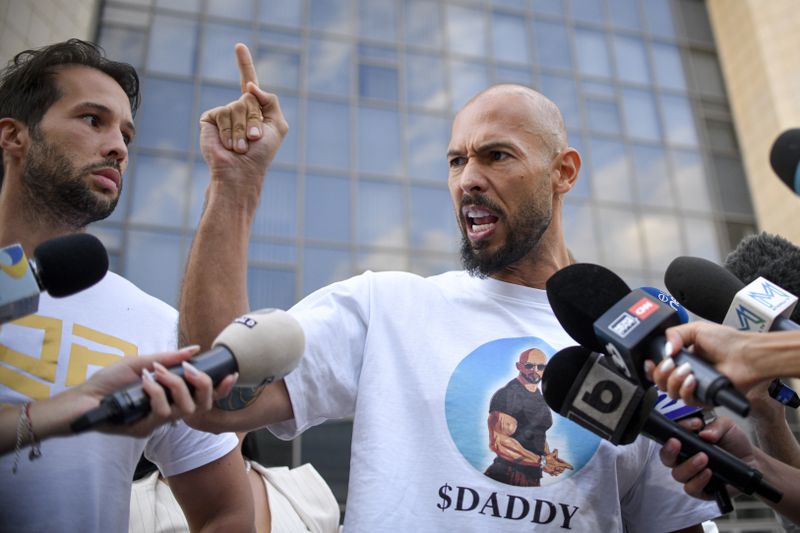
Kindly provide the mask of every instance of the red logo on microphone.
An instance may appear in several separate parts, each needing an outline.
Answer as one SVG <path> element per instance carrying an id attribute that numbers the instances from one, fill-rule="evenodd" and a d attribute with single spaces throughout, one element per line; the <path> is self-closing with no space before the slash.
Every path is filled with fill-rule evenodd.
<path id="1" fill-rule="evenodd" d="M 647 298 L 643 297 L 627 310 L 632 314 L 643 321 L 653 313 L 658 310 L 658 304 Z"/>

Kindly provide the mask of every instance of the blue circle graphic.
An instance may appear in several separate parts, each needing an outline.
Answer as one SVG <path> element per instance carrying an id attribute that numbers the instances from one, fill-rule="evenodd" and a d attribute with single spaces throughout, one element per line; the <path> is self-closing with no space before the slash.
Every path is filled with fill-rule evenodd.
<path id="1" fill-rule="evenodd" d="M 519 375 L 515 365 L 523 351 L 533 348 L 541 350 L 548 359 L 555 353 L 554 349 L 540 339 L 533 337 L 496 339 L 479 347 L 463 359 L 450 378 L 446 395 L 445 406 L 448 428 L 455 445 L 468 462 L 482 474 L 497 456 L 489 447 L 488 417 L 490 401 L 495 392 Z M 599 446 L 600 438 L 592 433 L 552 411 L 553 424 L 545 436 L 551 452 L 557 449 L 559 458 L 574 466 L 557 476 L 543 474 L 541 485 L 553 484 L 573 476 L 591 459 Z"/>

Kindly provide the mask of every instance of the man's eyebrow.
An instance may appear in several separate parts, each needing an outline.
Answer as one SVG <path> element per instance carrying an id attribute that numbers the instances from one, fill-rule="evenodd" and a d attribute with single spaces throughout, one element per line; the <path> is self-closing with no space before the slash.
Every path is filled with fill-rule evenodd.
<path id="1" fill-rule="evenodd" d="M 83 102 L 77 105 L 77 109 L 84 109 L 93 110 L 101 114 L 108 115 L 113 115 L 113 111 L 108 107 L 102 104 L 94 102 Z M 132 121 L 127 120 L 123 122 L 123 126 L 129 130 L 130 130 L 131 136 L 135 136 L 136 130 L 134 125 Z"/>
<path id="2" fill-rule="evenodd" d="M 477 147 L 476 152 L 480 153 L 484 153 L 492 151 L 501 150 L 510 150 L 517 151 L 517 147 L 512 143 L 504 141 L 492 141 Z"/>

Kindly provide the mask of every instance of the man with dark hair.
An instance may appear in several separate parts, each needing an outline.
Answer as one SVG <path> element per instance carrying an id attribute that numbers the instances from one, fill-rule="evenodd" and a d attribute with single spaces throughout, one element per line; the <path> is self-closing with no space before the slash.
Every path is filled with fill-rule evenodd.
<path id="1" fill-rule="evenodd" d="M 28 255 L 39 243 L 57 236 L 85 231 L 87 225 L 110 215 L 118 201 L 128 160 L 128 144 L 134 136 L 133 114 L 139 101 L 138 77 L 133 67 L 105 59 L 97 46 L 76 39 L 19 54 L 0 76 L 0 147 L 2 151 L 3 182 L 0 191 L 0 246 L 20 242 Z M 253 526 L 253 504 L 235 434 L 215 435 L 198 432 L 179 421 L 135 438 L 96 432 L 47 440 L 38 459 L 22 462 L 11 476 L 14 454 L 0 455 L 0 531 L 123 531 L 127 529 L 132 476 L 142 452 L 160 466 L 194 530 L 250 531 Z M 129 356 L 173 350 L 176 346 L 177 311 L 112 272 L 92 288 L 67 298 L 53 299 L 43 293 L 38 312 L 0 327 L 0 402 L 18 413 L 34 445 L 38 424 L 45 424 L 36 403 L 83 383 L 96 370 Z M 143 372 L 143 379 L 164 383 L 166 370 L 153 362 L 154 373 Z M 217 390 L 229 389 L 235 377 L 227 377 Z M 185 372 L 201 374 L 190 365 L 184 365 Z M 207 388 L 205 402 L 212 402 Z M 187 394 L 186 385 L 177 380 Z"/>

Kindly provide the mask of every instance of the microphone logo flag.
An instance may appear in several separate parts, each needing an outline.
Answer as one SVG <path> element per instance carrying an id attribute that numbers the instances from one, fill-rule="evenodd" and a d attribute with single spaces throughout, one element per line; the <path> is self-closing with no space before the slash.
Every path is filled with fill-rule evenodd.
<path id="1" fill-rule="evenodd" d="M 12 278 L 19 279 L 25 275 L 28 269 L 28 263 L 21 245 L 17 244 L 0 249 L 3 253 L 0 256 L 0 269 Z"/>

